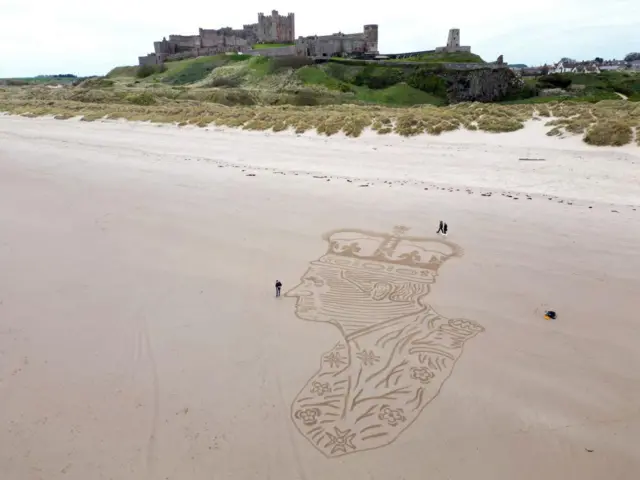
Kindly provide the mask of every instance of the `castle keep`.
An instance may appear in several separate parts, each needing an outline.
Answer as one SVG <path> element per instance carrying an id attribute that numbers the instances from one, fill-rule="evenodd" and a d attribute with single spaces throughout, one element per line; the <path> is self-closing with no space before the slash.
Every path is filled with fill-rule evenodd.
<path id="1" fill-rule="evenodd" d="M 266 16 L 262 13 L 258 13 L 258 23 L 250 26 L 256 28 L 257 40 L 263 43 L 292 43 L 295 38 L 295 18 L 293 13 L 289 13 L 286 17 L 278 15 L 278 12 L 274 10 L 271 16 Z"/>
<path id="2" fill-rule="evenodd" d="M 218 54 L 228 52 L 247 52 L 256 43 L 293 43 L 295 38 L 295 21 L 293 12 L 283 17 L 275 9 L 269 17 L 262 13 L 258 13 L 258 23 L 243 25 L 242 29 L 235 29 L 228 27 L 217 29 L 206 29 L 200 28 L 198 35 L 170 35 L 162 40 L 154 42 L 154 52 L 139 58 L 139 65 L 152 64 L 162 64 L 165 60 Z"/>
<path id="3" fill-rule="evenodd" d="M 471 46 L 460 46 L 460 30 L 456 28 L 449 30 L 448 38 L 446 46 L 442 47 L 437 47 L 435 51 L 438 53 L 449 53 L 462 52 L 471 53 Z"/>
<path id="4" fill-rule="evenodd" d="M 228 52 L 272 56 L 288 55 L 329 57 L 339 55 L 363 54 L 367 53 L 378 54 L 378 25 L 365 25 L 362 32 L 349 34 L 339 33 L 322 36 L 311 36 L 295 38 L 295 17 L 293 13 L 284 16 L 273 10 L 271 15 L 258 14 L 258 23 L 243 25 L 242 29 L 235 29 L 228 27 L 217 29 L 199 29 L 198 35 L 172 35 L 154 43 L 154 52 L 139 58 L 139 65 L 150 65 L 161 64 L 168 60 L 219 54 Z M 268 48 L 252 49 L 255 44 L 285 44 Z"/>

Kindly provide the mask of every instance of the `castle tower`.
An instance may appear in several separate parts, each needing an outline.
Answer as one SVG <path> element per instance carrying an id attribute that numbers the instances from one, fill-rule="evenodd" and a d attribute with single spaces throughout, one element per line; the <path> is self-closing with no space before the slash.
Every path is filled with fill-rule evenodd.
<path id="1" fill-rule="evenodd" d="M 272 10 L 271 15 L 266 17 L 263 13 L 258 13 L 258 40 L 262 42 L 274 42 L 293 43 L 295 39 L 295 18 L 293 13 L 290 13 L 286 16 L 280 16 L 277 10 Z"/>
<path id="2" fill-rule="evenodd" d="M 368 25 L 364 25 L 364 35 L 367 45 L 367 51 L 370 52 L 378 53 L 378 24 L 370 24 Z"/>
<path id="3" fill-rule="evenodd" d="M 287 17 L 288 21 L 288 23 L 290 39 L 286 40 L 289 42 L 294 42 L 296 37 L 295 34 L 295 17 L 294 13 L 288 13 Z"/>
<path id="4" fill-rule="evenodd" d="M 447 45 L 447 50 L 454 52 L 458 50 L 460 46 L 460 30 L 456 28 L 449 30 Z"/>

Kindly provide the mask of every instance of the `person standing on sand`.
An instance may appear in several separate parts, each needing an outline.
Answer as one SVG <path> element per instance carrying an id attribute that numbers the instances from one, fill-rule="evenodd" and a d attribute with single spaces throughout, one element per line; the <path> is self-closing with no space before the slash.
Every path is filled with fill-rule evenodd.
<path id="1" fill-rule="evenodd" d="M 443 228 L 443 235 L 446 236 L 448 231 L 448 227 L 447 223 L 444 223 Z"/>
<path id="2" fill-rule="evenodd" d="M 436 232 L 437 234 L 444 233 L 443 228 L 443 224 L 444 226 L 442 219 L 439 223 L 439 227 L 437 232 Z"/>
<path id="3" fill-rule="evenodd" d="M 275 286 L 276 290 L 276 297 L 279 297 L 280 295 L 282 284 L 279 280 L 276 280 Z"/>

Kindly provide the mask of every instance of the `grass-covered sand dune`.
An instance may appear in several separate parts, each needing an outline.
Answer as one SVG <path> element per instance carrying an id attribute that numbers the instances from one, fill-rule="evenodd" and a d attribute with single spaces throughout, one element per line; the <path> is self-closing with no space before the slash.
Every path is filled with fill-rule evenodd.
<path id="1" fill-rule="evenodd" d="M 314 65 L 304 58 L 273 59 L 240 55 L 222 55 L 167 63 L 165 67 L 118 67 L 105 76 L 86 79 L 73 86 L 30 85 L 0 87 L 0 111 L 27 116 L 53 115 L 60 120 L 80 116 L 85 122 L 108 118 L 204 126 L 212 124 L 255 130 L 283 131 L 291 129 L 299 133 L 312 130 L 328 135 L 340 132 L 357 137 L 368 127 L 381 134 L 395 133 L 406 136 L 424 134 L 436 135 L 461 128 L 494 132 L 509 132 L 521 129 L 530 119 L 545 122 L 550 136 L 579 135 L 589 144 L 619 146 L 633 143 L 640 144 L 640 105 L 634 92 L 640 91 L 640 77 L 626 74 L 570 77 L 569 86 L 565 77 L 550 77 L 540 86 L 553 87 L 548 81 L 564 82 L 564 94 L 514 99 L 500 103 L 471 103 L 447 104 L 446 83 L 428 66 L 408 74 L 400 69 L 342 62 Z M 531 80 L 526 80 L 530 88 L 534 88 Z M 631 95 L 619 95 L 617 89 Z"/>

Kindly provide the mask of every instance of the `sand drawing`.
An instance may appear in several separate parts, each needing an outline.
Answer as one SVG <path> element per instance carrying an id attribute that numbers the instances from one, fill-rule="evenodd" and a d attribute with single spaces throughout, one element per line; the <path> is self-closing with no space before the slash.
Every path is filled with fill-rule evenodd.
<path id="1" fill-rule="evenodd" d="M 391 234 L 357 230 L 335 230 L 324 235 L 329 250 L 320 258 L 312 262 L 298 285 L 284 295 L 296 299 L 295 314 L 302 320 L 332 323 L 345 337 L 321 357 L 320 367 L 294 400 L 291 409 L 292 420 L 302 435 L 328 458 L 386 446 L 391 443 L 415 421 L 424 407 L 436 397 L 462 353 L 465 342 L 485 330 L 477 322 L 461 319 L 447 319 L 437 314 L 425 301 L 441 265 L 450 258 L 463 255 L 461 247 L 442 239 L 406 236 L 407 227 L 396 227 Z"/>

